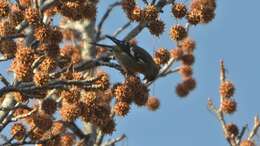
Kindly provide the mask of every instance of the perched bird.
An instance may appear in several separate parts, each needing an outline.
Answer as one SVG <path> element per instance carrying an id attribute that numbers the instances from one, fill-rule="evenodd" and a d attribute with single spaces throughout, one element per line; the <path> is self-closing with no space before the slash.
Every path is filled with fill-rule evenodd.
<path id="1" fill-rule="evenodd" d="M 113 41 L 116 45 L 117 46 L 112 46 L 94 43 L 93 42 L 94 45 L 103 47 L 110 48 L 116 59 L 119 63 L 126 73 L 142 73 L 148 81 L 154 80 L 159 72 L 159 68 L 158 67 L 149 53 L 144 49 L 136 45 L 132 45 L 128 42 L 119 40 L 114 37 L 106 35 L 106 37 Z"/>

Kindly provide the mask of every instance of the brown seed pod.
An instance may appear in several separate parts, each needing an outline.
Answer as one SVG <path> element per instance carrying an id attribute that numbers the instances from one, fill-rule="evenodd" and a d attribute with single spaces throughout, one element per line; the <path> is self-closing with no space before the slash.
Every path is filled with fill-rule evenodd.
<path id="1" fill-rule="evenodd" d="M 42 86 L 48 83 L 49 77 L 48 73 L 44 72 L 41 72 L 39 71 L 35 73 L 33 79 L 34 82 L 36 86 Z"/>
<path id="2" fill-rule="evenodd" d="M 32 127 L 36 126 L 37 128 L 42 130 L 44 131 L 49 130 L 52 126 L 53 122 L 51 118 L 48 114 L 46 114 L 43 112 L 37 112 L 33 114 L 32 117 L 32 123 L 30 123 L 31 127 Z"/>
<path id="3" fill-rule="evenodd" d="M 115 97 L 117 102 L 124 102 L 131 103 L 132 99 L 132 95 L 133 95 L 131 88 L 125 84 L 116 84 L 115 86 L 114 84 L 113 90 L 113 94 Z"/>
<path id="4" fill-rule="evenodd" d="M 11 135 L 14 136 L 15 139 L 19 141 L 23 139 L 25 137 L 26 131 L 26 130 L 23 124 L 19 123 L 16 123 L 12 126 L 11 131 Z"/>
<path id="5" fill-rule="evenodd" d="M 194 50 L 196 46 L 196 45 L 195 41 L 188 37 L 186 38 L 182 41 L 181 47 L 183 50 L 185 52 L 189 54 L 191 54 Z"/>
<path id="6" fill-rule="evenodd" d="M 185 78 L 186 77 L 190 77 L 193 73 L 192 67 L 188 65 L 182 65 L 179 70 L 180 75 Z"/>
<path id="7" fill-rule="evenodd" d="M 131 11 L 133 8 L 134 10 L 134 8 L 136 5 L 135 0 L 122 0 L 121 4 L 123 9 L 123 10 L 127 11 Z"/>
<path id="8" fill-rule="evenodd" d="M 191 65 L 195 62 L 195 58 L 193 54 L 187 54 L 183 55 L 181 59 L 182 63 L 182 64 L 187 65 Z"/>
<path id="9" fill-rule="evenodd" d="M 170 29 L 170 36 L 172 40 L 179 41 L 185 38 L 186 36 L 187 38 L 187 32 L 185 28 L 181 25 L 178 25 L 178 24 L 174 26 Z"/>
<path id="10" fill-rule="evenodd" d="M 24 17 L 27 22 L 32 25 L 36 25 L 36 26 L 40 24 L 40 15 L 38 9 L 29 7 L 29 8 L 26 9 L 24 13 Z"/>
<path id="11" fill-rule="evenodd" d="M 147 26 L 151 34 L 156 36 L 158 37 L 164 32 L 165 26 L 164 22 L 161 20 L 157 19 L 152 21 L 147 25 L 149 26 Z"/>
<path id="12" fill-rule="evenodd" d="M 9 12 L 10 14 L 10 10 L 9 6 L 8 1 L 4 0 L 0 0 L 0 17 L 3 17 L 1 18 L 8 16 Z"/>
<path id="13" fill-rule="evenodd" d="M 154 55 L 155 59 L 156 57 L 158 62 L 160 64 L 165 64 L 169 61 L 170 57 L 170 53 L 167 49 L 163 48 L 160 48 L 156 50 Z"/>
<path id="14" fill-rule="evenodd" d="M 177 18 L 181 18 L 185 16 L 187 12 L 187 10 L 186 6 L 182 3 L 177 3 L 173 4 L 172 8 L 172 12 L 175 17 Z"/>
<path id="15" fill-rule="evenodd" d="M 187 13 L 186 18 L 189 24 L 193 25 L 197 25 L 201 20 L 201 16 L 200 18 L 201 14 L 201 11 L 200 11 L 196 9 L 193 9 Z"/>
<path id="16" fill-rule="evenodd" d="M 239 134 L 239 130 L 237 126 L 233 123 L 228 123 L 230 124 L 226 124 L 225 126 L 227 130 L 228 133 L 227 133 L 229 137 L 235 136 L 235 137 Z"/>
<path id="17" fill-rule="evenodd" d="M 155 5 L 149 5 L 151 4 L 147 5 L 144 9 L 144 16 L 143 17 L 144 21 L 149 22 L 157 19 L 157 18 L 159 14 L 159 13 Z"/>
<path id="18" fill-rule="evenodd" d="M 231 114 L 235 112 L 237 108 L 237 104 L 235 100 L 230 98 L 223 98 L 222 102 L 221 103 L 221 107 L 220 107 L 222 112 L 229 114 Z"/>
<path id="19" fill-rule="evenodd" d="M 147 106 L 149 110 L 153 111 L 157 110 L 160 106 L 160 102 L 159 99 L 153 96 L 149 96 L 151 97 L 148 97 L 148 99 L 146 103 L 146 107 Z"/>
<path id="20" fill-rule="evenodd" d="M 184 53 L 182 49 L 180 48 L 174 48 L 176 49 L 171 49 L 170 52 L 170 56 L 175 59 L 178 60 L 180 60 L 182 58 Z"/>
<path id="21" fill-rule="evenodd" d="M 242 140 L 240 144 L 240 146 L 255 146 L 255 143 L 253 141 L 249 140 Z"/>
<path id="22" fill-rule="evenodd" d="M 176 94 L 180 97 L 186 97 L 189 93 L 189 89 L 186 87 L 182 85 L 184 84 L 179 84 L 181 83 L 177 84 L 176 89 Z"/>
<path id="23" fill-rule="evenodd" d="M 41 110 L 42 110 L 46 113 L 50 115 L 54 114 L 56 112 L 57 108 L 57 104 L 55 100 L 50 98 L 46 98 L 48 99 L 44 99 L 41 104 Z"/>
<path id="24" fill-rule="evenodd" d="M 129 113 L 130 108 L 129 104 L 125 102 L 117 102 L 114 106 L 113 111 L 114 109 L 115 114 L 119 116 L 123 116 L 127 115 L 128 111 Z"/>
<path id="25" fill-rule="evenodd" d="M 128 12 L 129 19 L 133 21 L 137 21 L 138 22 L 142 20 L 143 16 L 143 11 L 140 7 L 136 6 L 132 9 L 132 10 Z"/>
<path id="26" fill-rule="evenodd" d="M 74 144 L 75 140 L 75 138 L 73 134 L 67 133 L 59 137 L 58 141 L 58 145 L 61 146 L 72 146 Z"/>
<path id="27" fill-rule="evenodd" d="M 0 22 L 0 35 L 1 37 L 6 36 L 8 36 L 16 33 L 15 26 L 10 23 L 12 22 L 5 20 L 1 21 Z"/>
<path id="28" fill-rule="evenodd" d="M 222 82 L 219 88 L 219 92 L 221 97 L 229 98 L 233 96 L 235 91 L 235 88 L 232 82 L 230 81 L 225 81 L 223 82 Z"/>
<path id="29" fill-rule="evenodd" d="M 112 134 L 115 130 L 116 124 L 114 120 L 109 118 L 106 122 L 106 124 L 100 127 L 101 131 L 106 134 Z"/>
<path id="30" fill-rule="evenodd" d="M 194 89 L 195 89 L 196 85 L 196 80 L 191 77 L 187 77 L 183 80 L 182 84 L 183 88 L 188 89 L 190 91 Z"/>
<path id="31" fill-rule="evenodd" d="M 48 41 L 50 38 L 50 34 L 51 28 L 47 25 L 43 25 L 45 24 L 41 25 L 40 25 L 35 28 L 34 36 L 36 40 L 40 41 L 41 43 L 44 42 Z"/>
<path id="32" fill-rule="evenodd" d="M 82 109 L 82 105 L 79 103 L 73 103 L 73 104 L 65 102 L 62 102 L 62 107 L 60 108 L 60 112 L 61 116 L 64 121 L 71 122 L 75 120 L 81 115 Z"/>

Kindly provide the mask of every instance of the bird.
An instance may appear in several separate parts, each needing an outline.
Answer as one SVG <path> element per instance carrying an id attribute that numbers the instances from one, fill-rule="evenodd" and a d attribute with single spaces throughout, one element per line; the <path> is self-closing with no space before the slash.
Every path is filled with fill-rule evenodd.
<path id="1" fill-rule="evenodd" d="M 102 47 L 107 47 L 105 48 L 111 49 L 111 51 L 115 58 L 118 62 L 119 64 L 127 74 L 133 74 L 140 73 L 144 75 L 144 80 L 151 81 L 155 79 L 159 72 L 159 68 L 155 62 L 154 61 L 151 55 L 144 49 L 139 46 L 131 44 L 128 41 L 120 40 L 112 36 L 106 35 L 106 38 L 110 39 L 114 44 L 115 42 L 115 46 L 105 45 L 106 44 L 91 43 L 94 45 Z"/>

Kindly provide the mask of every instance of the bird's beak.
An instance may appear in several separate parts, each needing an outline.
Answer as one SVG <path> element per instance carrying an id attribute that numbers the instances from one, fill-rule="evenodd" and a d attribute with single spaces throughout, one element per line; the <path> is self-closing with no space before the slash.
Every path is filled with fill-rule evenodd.
<path id="1" fill-rule="evenodd" d="M 114 47 L 114 46 L 102 44 L 100 44 L 93 42 L 88 43 L 91 44 L 95 46 L 103 47 L 111 49 L 115 48 Z"/>
<path id="2" fill-rule="evenodd" d="M 105 36 L 110 39 L 112 41 L 118 46 L 124 48 L 125 48 L 126 44 L 125 46 L 124 41 L 119 40 L 114 37 L 107 35 Z"/>

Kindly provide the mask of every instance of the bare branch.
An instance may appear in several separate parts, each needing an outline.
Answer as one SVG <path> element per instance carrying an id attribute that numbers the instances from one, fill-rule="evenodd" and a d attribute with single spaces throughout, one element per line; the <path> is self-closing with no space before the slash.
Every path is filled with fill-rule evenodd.
<path id="1" fill-rule="evenodd" d="M 248 137 L 248 140 L 252 140 L 253 138 L 257 133 L 260 126 L 260 121 L 258 116 L 259 115 L 255 116 L 254 120 L 254 124 L 253 128 Z"/>
<path id="2" fill-rule="evenodd" d="M 10 84 L 6 78 L 0 73 L 0 80 L 5 86 L 9 86 Z"/>
<path id="3" fill-rule="evenodd" d="M 126 138 L 126 135 L 124 134 L 120 136 L 105 143 L 100 146 L 112 146 L 116 143 L 121 141 Z"/>
<path id="4" fill-rule="evenodd" d="M 109 6 L 107 10 L 101 19 L 100 23 L 98 24 L 96 36 L 96 40 L 99 40 L 100 38 L 102 28 L 105 21 L 105 19 L 106 21 L 112 11 L 115 7 L 120 5 L 122 3 L 120 2 L 115 2 L 110 5 Z"/>

